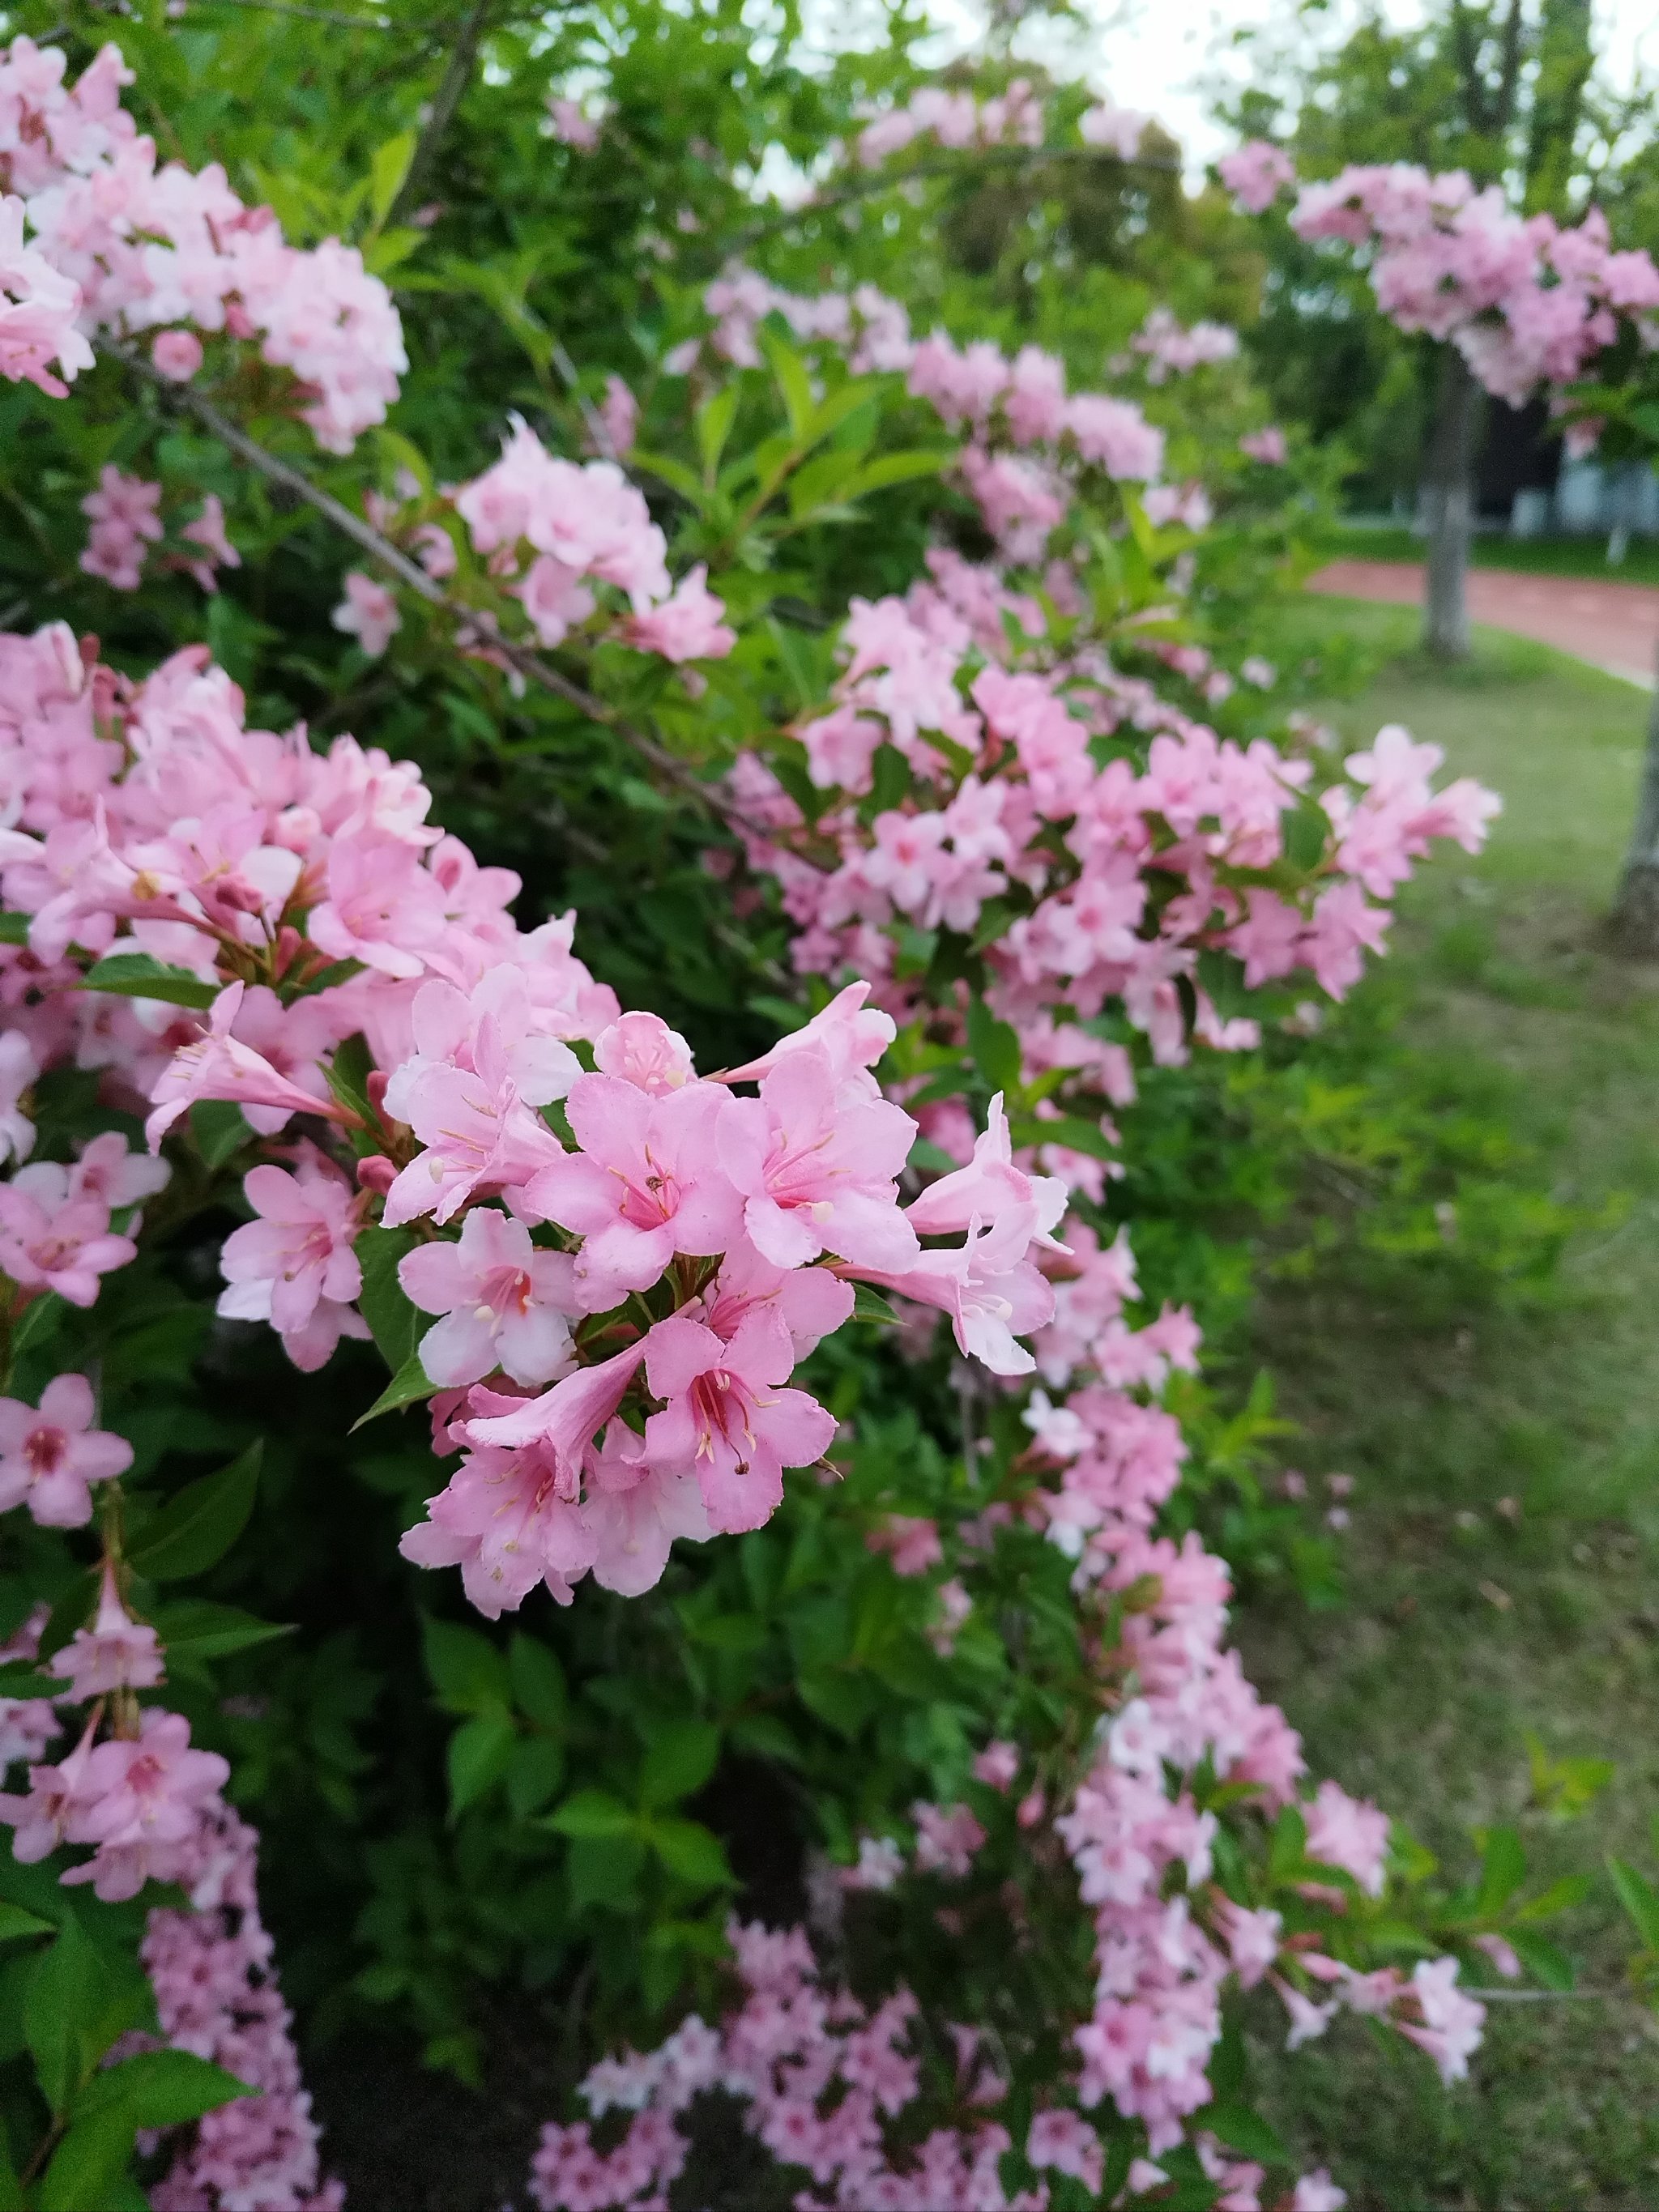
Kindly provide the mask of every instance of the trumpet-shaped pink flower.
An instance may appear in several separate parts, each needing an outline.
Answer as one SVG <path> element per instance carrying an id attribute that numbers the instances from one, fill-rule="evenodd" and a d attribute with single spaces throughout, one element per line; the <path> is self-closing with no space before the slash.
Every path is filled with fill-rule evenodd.
<path id="1" fill-rule="evenodd" d="M 612 1423 L 602 1451 L 590 1456 L 581 1520 L 597 1544 L 592 1572 L 598 1584 L 621 1595 L 640 1595 L 660 1580 L 673 1540 L 707 1540 L 714 1533 L 697 1480 L 692 1474 L 653 1463 L 641 1438 L 622 1423 Z"/>
<path id="2" fill-rule="evenodd" d="M 571 1360 L 568 1316 L 575 1313 L 572 1259 L 566 1254 L 535 1249 L 527 1228 L 492 1207 L 477 1207 L 465 1215 L 459 1243 L 439 1242 L 419 1246 L 399 1261 L 399 1280 L 407 1296 L 422 1311 L 443 1316 L 422 1339 L 419 1356 L 428 1379 L 446 1388 L 477 1382 L 499 1366 L 520 1384 L 542 1385 L 563 1371 Z"/>
<path id="3" fill-rule="evenodd" d="M 922 1251 L 908 1269 L 883 1273 L 860 1267 L 857 1276 L 921 1303 L 934 1306 L 950 1315 L 957 1346 L 965 1356 L 977 1357 L 994 1374 L 1011 1376 L 1031 1372 L 1036 1364 L 1031 1352 L 1015 1340 L 1046 1324 L 1054 1313 L 1054 1290 L 1025 1256 L 1040 1232 L 1036 1206 L 1012 1206 L 987 1226 L 974 1225 L 962 1248 Z"/>
<path id="4" fill-rule="evenodd" d="M 426 972 L 426 953 L 442 938 L 446 922 L 441 891 L 410 844 L 393 834 L 366 830 L 335 839 L 328 854 L 328 897 L 310 914 L 307 927 L 313 942 L 333 959 L 352 958 L 394 978 L 412 979 Z"/>
<path id="5" fill-rule="evenodd" d="M 544 1036 L 527 1036 L 512 1018 L 516 1002 L 503 987 L 499 1006 L 485 992 L 488 976 L 470 1001 L 446 986 L 428 986 L 416 997 L 417 1042 L 445 1043 L 455 1057 L 428 1057 L 423 1050 L 398 1070 L 386 1087 L 386 1109 L 406 1121 L 426 1149 L 399 1173 L 387 1195 L 382 1219 L 395 1226 L 429 1212 L 442 1224 L 469 1200 L 489 1189 L 528 1185 L 543 1168 L 564 1159 L 562 1146 L 532 1108 L 560 1097 L 580 1066 L 567 1046 Z"/>
<path id="6" fill-rule="evenodd" d="M 0 1267 L 27 1291 L 53 1291 L 74 1305 L 88 1309 L 97 1299 L 100 1277 L 131 1262 L 137 1249 L 128 1237 L 110 1232 L 108 1206 L 94 1198 L 62 1200 L 57 1192 L 64 1170 L 54 1164 L 31 1164 L 0 1188 Z"/>
<path id="7" fill-rule="evenodd" d="M 647 1340 L 642 1339 L 603 1362 L 578 1369 L 536 1397 L 517 1403 L 482 1390 L 474 1391 L 472 1406 L 480 1409 L 463 1426 L 463 1433 L 474 1443 L 513 1450 L 535 1444 L 556 1470 L 559 1495 L 574 1501 L 579 1495 L 585 1457 L 596 1436 L 613 1417 L 645 1357 Z"/>
<path id="8" fill-rule="evenodd" d="M 228 986 L 213 1001 L 209 1030 L 193 1043 L 178 1051 L 157 1079 L 150 1093 L 154 1109 L 146 1121 L 145 1133 L 152 1152 L 157 1149 L 165 1133 L 199 1099 L 227 1100 L 275 1116 L 264 1125 L 270 1133 L 297 1111 L 344 1121 L 354 1118 L 333 1100 L 319 1100 L 283 1076 L 262 1055 L 230 1035 L 243 999 L 245 987 L 239 981 Z"/>
<path id="9" fill-rule="evenodd" d="M 46 1671 L 69 1686 L 69 1695 L 83 1701 L 118 1689 L 151 1686 L 163 1680 L 161 1652 L 154 1626 L 132 1620 L 121 1600 L 112 1569 L 106 1561 L 101 1581 L 99 1607 L 92 1628 L 77 1628 L 70 1644 L 54 1654 Z"/>
<path id="10" fill-rule="evenodd" d="M 94 1429 L 94 1400 L 91 1385 L 84 1376 L 68 1372 L 53 1377 L 42 1393 L 38 1411 L 18 1400 L 0 1397 L 0 1511 L 26 1503 L 33 1519 L 41 1526 L 80 1527 L 91 1518 L 90 1484 L 120 1474 L 132 1463 L 133 1447 L 119 1435 Z"/>
<path id="11" fill-rule="evenodd" d="M 618 1077 L 583 1074 L 572 1086 L 565 1105 L 580 1151 L 559 1154 L 529 1181 L 521 1196 L 525 1210 L 584 1237 L 575 1267 L 576 1294 L 586 1311 L 604 1311 L 628 1291 L 647 1288 L 658 1279 L 677 1252 L 707 1255 L 725 1250 L 738 1233 L 741 1201 L 718 1164 L 715 1130 L 733 1103 L 718 1086 L 697 1082 L 656 1097 Z"/>
<path id="12" fill-rule="evenodd" d="M 188 1723 L 182 1717 L 152 1707 L 143 1712 L 138 1740 L 112 1739 L 96 1746 L 88 1759 L 65 1829 L 69 1842 L 97 1845 L 94 1860 L 64 1875 L 65 1885 L 91 1882 L 99 1899 L 112 1903 L 134 1896 L 149 1879 L 171 1880 L 180 1870 L 189 1845 L 216 1805 L 230 1769 L 220 1755 L 191 1748 Z"/>
<path id="13" fill-rule="evenodd" d="M 371 659 L 381 656 L 402 623 L 395 597 L 387 586 L 359 571 L 349 571 L 342 580 L 345 595 L 331 617 L 334 629 L 356 637 L 365 655 Z"/>
<path id="14" fill-rule="evenodd" d="M 519 1607 L 531 1590 L 544 1581 L 558 1603 L 570 1602 L 573 1584 L 593 1564 L 599 1540 L 584 1524 L 575 1501 L 575 1468 L 550 1444 L 533 1439 L 517 1449 L 488 1446 L 471 1451 L 445 1491 L 428 1501 L 428 1520 L 407 1531 L 398 1547 L 404 1557 L 425 1567 L 460 1565 L 464 1589 L 472 1605 L 491 1620 Z"/>
<path id="15" fill-rule="evenodd" d="M 623 1013 L 598 1037 L 593 1048 L 598 1073 L 627 1081 L 653 1095 L 660 1096 L 683 1088 L 696 1078 L 691 1053 L 685 1039 L 653 1013 L 638 1012 Z"/>
<path id="16" fill-rule="evenodd" d="M 866 1006 L 871 986 L 860 981 L 846 986 L 823 1009 L 800 1030 L 785 1034 L 767 1053 L 736 1069 L 724 1072 L 718 1079 L 729 1084 L 763 1079 L 796 1053 L 821 1051 L 828 1054 L 836 1096 L 873 1100 L 880 1097 L 880 1087 L 871 1073 L 896 1037 L 896 1025 L 889 1013 Z"/>
<path id="17" fill-rule="evenodd" d="M 307 1146 L 292 1175 L 275 1165 L 259 1165 L 247 1172 L 243 1192 L 260 1218 L 231 1233 L 221 1253 L 221 1269 L 231 1288 L 220 1301 L 219 1312 L 238 1318 L 254 1317 L 242 1292 L 253 1291 L 259 1312 L 284 1337 L 306 1330 L 321 1299 L 348 1305 L 362 1288 L 361 1267 L 351 1246 L 361 1227 L 354 1192 L 341 1176 Z"/>
<path id="18" fill-rule="evenodd" d="M 726 1176 L 744 1199 L 744 1227 L 761 1255 L 784 1268 L 797 1267 L 827 1252 L 862 1267 L 901 1268 L 917 1254 L 915 1232 L 897 1209 L 896 1182 L 915 1139 L 915 1125 L 902 1109 L 884 1101 L 842 1103 L 836 1097 L 836 1067 L 826 1048 L 811 1045 L 782 1056 L 762 1080 L 759 1098 L 732 1101 L 718 1127 L 719 1158 Z"/>
<path id="19" fill-rule="evenodd" d="M 646 1343 L 647 1373 L 652 1392 L 668 1404 L 646 1423 L 645 1453 L 653 1465 L 696 1475 L 713 1529 L 734 1534 L 763 1525 L 781 1501 L 783 1469 L 809 1465 L 826 1450 L 836 1429 L 833 1417 L 807 1393 L 783 1387 L 795 1364 L 793 1345 L 781 1316 L 758 1312 L 743 1322 L 728 1343 L 701 1323 L 678 1316 L 655 1325 Z"/>

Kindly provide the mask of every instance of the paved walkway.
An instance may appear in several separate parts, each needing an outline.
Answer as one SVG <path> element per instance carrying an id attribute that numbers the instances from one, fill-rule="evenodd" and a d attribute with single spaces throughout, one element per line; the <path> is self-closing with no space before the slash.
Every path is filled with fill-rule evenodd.
<path id="1" fill-rule="evenodd" d="M 1473 568 L 1468 577 L 1468 602 L 1472 620 L 1512 631 L 1567 652 L 1633 684 L 1652 689 L 1659 639 L 1659 588 L 1626 582 Z M 1404 605 L 1422 605 L 1425 571 L 1421 563 L 1340 559 L 1310 578 L 1308 588 L 1322 592 Z"/>

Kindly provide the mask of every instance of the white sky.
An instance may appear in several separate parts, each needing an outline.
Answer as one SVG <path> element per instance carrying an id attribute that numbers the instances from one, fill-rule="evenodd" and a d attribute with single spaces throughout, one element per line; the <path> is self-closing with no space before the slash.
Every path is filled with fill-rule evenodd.
<path id="1" fill-rule="evenodd" d="M 1197 167 L 1225 149 L 1226 139 L 1207 121 L 1202 84 L 1218 76 L 1249 82 L 1249 51 L 1232 47 L 1232 35 L 1242 27 L 1282 31 L 1294 20 L 1290 0 L 1086 0 L 1095 27 L 1086 33 L 1041 34 L 1042 59 L 1066 74 L 1081 76 L 1121 106 L 1148 110 L 1182 142 L 1189 161 Z M 1627 90 L 1641 62 L 1659 71 L 1659 8 L 1655 0 L 1595 0 L 1596 45 L 1612 82 Z M 933 13 L 941 27 L 941 55 L 975 40 L 981 16 L 974 0 L 934 0 Z M 1302 36 L 1337 44 L 1360 12 L 1353 0 L 1334 0 L 1322 18 L 1305 19 Z M 1401 26 L 1422 19 L 1421 0 L 1385 0 L 1385 13 Z"/>

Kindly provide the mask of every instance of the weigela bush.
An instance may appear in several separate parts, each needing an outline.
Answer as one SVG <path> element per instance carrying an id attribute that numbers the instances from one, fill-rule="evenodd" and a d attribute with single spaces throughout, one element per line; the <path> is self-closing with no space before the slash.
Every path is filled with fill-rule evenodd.
<path id="1" fill-rule="evenodd" d="M 544 2208 L 664 2204 L 720 2094 L 799 2203 L 1058 2207 L 1088 2200 L 1334 2207 L 1249 2106 L 1238 2005 L 1263 1985 L 1293 2046 L 1346 2010 L 1388 2025 L 1460 2080 L 1483 2020 L 1460 1965 L 1541 1959 L 1504 1843 L 1477 1891 L 1444 1893 L 1382 1811 L 1319 1779 L 1224 1642 L 1230 1577 L 1185 1511 L 1201 1329 L 1185 1302 L 1145 1297 L 1115 1192 L 1141 1085 L 1304 1030 L 1383 946 L 1392 896 L 1437 839 L 1476 851 L 1497 802 L 1397 729 L 1343 759 L 1243 618 L 1292 553 L 1291 508 L 1317 475 L 1253 403 L 1226 325 L 1126 293 L 1108 368 L 969 327 L 914 335 L 938 306 L 879 243 L 809 287 L 797 255 L 753 266 L 731 155 L 696 154 L 733 250 L 695 282 L 647 271 L 635 352 L 565 362 L 506 259 L 432 264 L 431 289 L 489 304 L 500 326 L 404 319 L 386 283 L 444 210 L 389 230 L 416 142 L 392 139 L 343 204 L 362 249 L 240 198 L 218 166 L 159 158 L 119 97 L 134 76 L 112 46 L 71 79 L 62 52 L 15 39 L 0 65 L 1 368 L 42 441 L 82 439 L 60 572 L 122 635 L 53 618 L 0 637 L 0 1133 L 7 1371 L 0 1456 L 7 1532 L 5 1939 L 23 1944 L 0 1999 L 21 2009 L 4 2106 L 20 2201 L 270 2212 L 332 2204 L 255 1893 L 253 1813 L 272 1837 L 265 1875 L 353 2002 L 398 2006 L 436 2061 L 477 2072 L 478 1984 L 510 1980 L 567 2007 L 587 2115 L 547 2124 L 528 2185 Z M 1140 161 L 1146 118 L 1007 83 L 977 94 L 896 81 L 870 113 L 847 157 L 817 134 L 824 208 L 952 156 Z M 477 96 L 569 185 L 627 118 L 575 100 L 546 50 L 507 32 Z M 763 1830 L 787 1863 L 746 1924 L 729 1907 Z M 482 390 L 438 418 L 429 393 L 471 342 Z M 585 895 L 553 914 L 547 843 L 567 848 Z M 323 519 L 320 586 L 278 496 Z M 157 72 L 204 52 L 134 30 Z M 538 370 L 531 389 L 501 368 L 503 331 Z"/>

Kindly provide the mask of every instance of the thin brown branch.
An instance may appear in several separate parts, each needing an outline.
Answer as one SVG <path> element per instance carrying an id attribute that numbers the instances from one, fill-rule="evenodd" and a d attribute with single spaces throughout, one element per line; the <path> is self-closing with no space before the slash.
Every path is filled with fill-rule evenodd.
<path id="1" fill-rule="evenodd" d="M 118 343 L 112 349 L 131 371 L 150 385 L 166 406 L 191 416 L 262 477 L 312 508 L 427 603 L 518 671 L 620 738 L 660 777 L 722 821 L 757 831 L 763 829 L 721 793 L 701 781 L 686 764 L 586 688 L 563 675 L 529 647 L 507 638 L 495 629 L 489 617 L 452 599 L 431 576 L 376 528 L 314 483 L 302 470 L 266 450 L 203 394 L 165 379 L 135 349 Z"/>
<path id="2" fill-rule="evenodd" d="M 1035 168 L 1054 164 L 1090 163 L 1121 168 L 1178 173 L 1182 162 L 1174 155 L 1121 156 L 1103 148 L 1012 148 L 975 149 L 962 155 L 931 157 L 895 173 L 876 169 L 835 191 L 815 195 L 811 199 L 738 233 L 730 250 L 738 254 L 811 218 L 882 191 L 897 190 L 915 179 L 968 174 L 971 167 L 1010 166 Z"/>
<path id="3" fill-rule="evenodd" d="M 443 140 L 471 78 L 492 0 L 475 0 L 459 30 L 447 65 L 388 219 L 395 224 L 420 204 Z"/>

